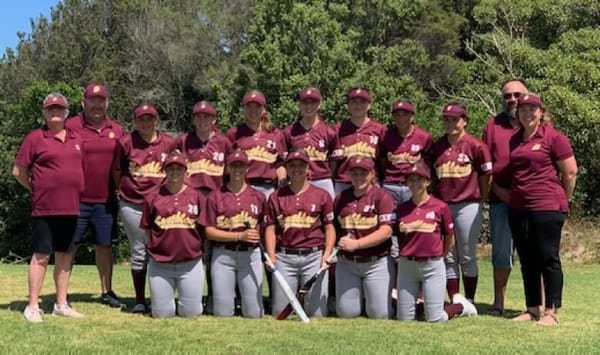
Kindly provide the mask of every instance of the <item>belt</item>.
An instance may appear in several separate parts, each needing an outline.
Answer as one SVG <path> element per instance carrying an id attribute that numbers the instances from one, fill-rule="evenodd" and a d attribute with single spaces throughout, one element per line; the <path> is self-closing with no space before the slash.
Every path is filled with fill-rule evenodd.
<path id="1" fill-rule="evenodd" d="M 294 248 L 290 248 L 278 247 L 277 246 L 276 251 L 282 253 L 282 254 L 297 255 L 307 255 L 323 250 L 322 246 L 319 247 L 305 248 L 298 249 Z"/>
<path id="2" fill-rule="evenodd" d="M 348 260 L 358 263 L 364 263 L 373 262 L 378 260 L 388 255 L 387 253 L 385 254 L 374 256 L 350 256 L 342 254 L 343 257 Z"/>
<path id="3" fill-rule="evenodd" d="M 250 245 L 244 244 L 226 244 L 222 243 L 224 244 L 214 244 L 212 245 L 216 248 L 220 248 L 232 251 L 250 251 L 254 250 L 257 246 Z"/>
<path id="4" fill-rule="evenodd" d="M 401 256 L 399 257 L 404 258 L 411 261 L 423 262 L 435 260 L 438 260 L 443 257 L 439 256 L 422 257 L 410 256 Z"/>
<path id="5" fill-rule="evenodd" d="M 248 181 L 251 185 L 275 185 L 275 181 L 273 179 L 257 178 L 249 178 Z"/>

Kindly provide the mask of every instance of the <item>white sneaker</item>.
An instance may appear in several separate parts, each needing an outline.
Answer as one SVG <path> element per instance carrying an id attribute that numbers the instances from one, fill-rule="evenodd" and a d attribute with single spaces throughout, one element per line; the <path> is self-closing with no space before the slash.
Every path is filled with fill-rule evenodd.
<path id="1" fill-rule="evenodd" d="M 67 304 L 59 305 L 55 303 L 53 309 L 53 313 L 51 313 L 55 316 L 60 316 L 72 318 L 82 318 L 85 316 L 84 315 L 76 311 Z"/>
<path id="2" fill-rule="evenodd" d="M 453 296 L 453 304 L 461 304 L 463 307 L 463 311 L 460 316 L 465 316 L 469 317 L 473 316 L 477 316 L 477 310 L 473 303 L 469 302 L 465 297 L 458 293 Z"/>
<path id="3" fill-rule="evenodd" d="M 39 323 L 43 322 L 42 315 L 43 311 L 38 307 L 31 307 L 27 306 L 24 311 L 23 314 L 24 318 L 29 322 L 34 323 Z"/>

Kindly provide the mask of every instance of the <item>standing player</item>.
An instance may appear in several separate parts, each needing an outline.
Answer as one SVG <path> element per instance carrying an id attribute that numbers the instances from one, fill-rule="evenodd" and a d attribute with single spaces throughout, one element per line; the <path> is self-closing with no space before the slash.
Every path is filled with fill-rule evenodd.
<path id="1" fill-rule="evenodd" d="M 454 294 L 451 305 L 444 307 L 444 297 L 446 281 L 446 271 L 443 257 L 449 252 L 454 242 L 452 215 L 447 204 L 429 195 L 427 189 L 431 182 L 430 171 L 423 162 L 419 162 L 407 171 L 406 182 L 412 196 L 410 200 L 400 205 L 397 210 L 399 237 L 399 269 L 397 282 L 398 286 L 398 304 L 397 319 L 402 320 L 414 320 L 416 311 L 415 305 L 419 291 L 423 289 L 425 319 L 430 322 L 445 322 L 451 318 L 462 315 L 468 316 L 477 315 L 476 307 L 459 293 Z"/>
<path id="2" fill-rule="evenodd" d="M 283 132 L 287 146 L 287 150 L 291 152 L 299 150 L 304 150 L 308 155 L 311 161 L 309 175 L 310 183 L 325 190 L 330 193 L 331 198 L 334 199 L 335 195 L 330 166 L 330 158 L 335 142 L 335 134 L 331 128 L 323 121 L 319 114 L 321 103 L 321 95 L 318 89 L 311 87 L 302 90 L 298 95 L 301 117 L 294 123 L 288 126 Z"/>
<path id="3" fill-rule="evenodd" d="M 379 142 L 384 137 L 385 128 L 382 124 L 369 117 L 369 112 L 371 105 L 371 99 L 369 91 L 364 88 L 352 88 L 348 94 L 348 109 L 350 114 L 350 118 L 342 121 L 335 126 L 336 141 L 336 145 L 332 155 L 332 169 L 335 182 L 335 190 L 336 196 L 344 190 L 351 187 L 351 180 L 347 170 L 349 170 L 348 163 L 349 159 L 356 156 L 364 156 L 375 160 L 379 155 Z"/>
<path id="4" fill-rule="evenodd" d="M 203 242 L 199 232 L 198 220 L 200 211 L 205 204 L 204 195 L 184 184 L 188 160 L 178 151 L 174 151 L 165 159 L 164 166 L 166 173 L 165 181 L 145 202 L 140 227 L 144 229 L 147 237 L 147 250 L 150 257 L 148 269 L 152 309 L 152 316 L 156 318 L 173 317 L 176 313 L 184 318 L 202 315 L 202 297 L 204 273 L 202 259 L 202 250 Z M 175 300 L 175 292 L 177 292 L 177 306 Z"/>
<path id="5" fill-rule="evenodd" d="M 303 284 L 322 267 L 327 265 L 326 261 L 331 253 L 335 243 L 335 230 L 333 224 L 333 207 L 330 195 L 324 190 L 314 186 L 308 182 L 307 174 L 310 161 L 308 155 L 303 151 L 296 151 L 289 154 L 286 160 L 286 167 L 290 181 L 290 184 L 279 189 L 269 197 L 266 219 L 265 246 L 270 258 L 285 278 L 290 287 L 294 290 Z M 309 316 L 327 316 L 328 284 L 328 278 L 325 274 L 320 282 L 316 282 L 306 296 L 304 308 Z M 289 302 L 279 284 L 274 284 L 272 313 L 277 316 Z"/>
<path id="6" fill-rule="evenodd" d="M 280 131 L 272 125 L 266 113 L 266 99 L 260 91 L 253 90 L 246 93 L 243 98 L 244 122 L 228 130 L 226 135 L 233 144 L 234 148 L 243 150 L 248 156 L 250 164 L 247 176 L 249 183 L 267 197 L 274 191 L 276 185 L 284 183 L 286 178 L 285 169 L 281 164 L 286 155 L 284 139 Z"/>
<path id="7" fill-rule="evenodd" d="M 30 262 L 28 278 L 29 302 L 23 313 L 25 320 L 35 323 L 43 322 L 42 312 L 39 306 L 39 297 L 50 256 L 53 252 L 55 257 L 54 278 L 56 290 L 56 302 L 53 308 L 53 315 L 77 318 L 84 316 L 71 308 L 67 302 L 67 296 L 73 253 L 70 249 L 77 223 L 77 217 L 79 213 L 80 195 L 84 188 L 82 141 L 77 134 L 65 128 L 65 121 L 69 112 L 67 99 L 60 93 L 50 93 L 43 102 L 44 127 L 29 132 L 23 141 L 18 151 L 13 169 L 13 175 L 20 184 L 31 192 L 31 209 L 33 232 L 33 255 Z"/>
<path id="8" fill-rule="evenodd" d="M 475 297 L 478 278 L 478 271 L 476 255 L 476 248 L 483 224 L 482 201 L 487 199 L 491 177 L 492 167 L 491 157 L 487 146 L 478 139 L 466 132 L 468 117 L 467 109 L 463 105 L 454 103 L 444 106 L 442 113 L 443 124 L 446 134 L 436 141 L 432 148 L 431 159 L 435 168 L 438 181 L 434 194 L 449 205 L 453 215 L 455 234 L 455 245 L 446 257 L 447 277 L 447 288 L 450 299 L 459 292 L 459 270 L 463 277 L 465 297 L 472 303 Z"/>
<path id="9" fill-rule="evenodd" d="M 135 130 L 119 139 L 113 169 L 113 176 L 119 189 L 120 197 L 119 211 L 130 245 L 132 278 L 135 291 L 136 304 L 131 311 L 135 313 L 148 313 L 148 308 L 145 301 L 145 290 L 147 261 L 145 233 L 140 224 L 143 208 L 144 198 L 153 193 L 165 177 L 162 165 L 167 155 L 174 148 L 174 139 L 166 133 L 157 130 L 159 119 L 158 113 L 154 106 L 146 103 L 137 107 L 134 112 L 134 118 Z"/>
<path id="10" fill-rule="evenodd" d="M 193 131 L 181 135 L 177 138 L 176 143 L 177 149 L 186 155 L 189 161 L 187 185 L 206 194 L 213 190 L 219 190 L 223 184 L 223 175 L 225 163 L 225 158 L 231 150 L 231 142 L 223 135 L 217 131 L 215 126 L 217 117 L 215 109 L 211 103 L 204 101 L 200 101 L 193 106 L 192 119 Z"/>
<path id="11" fill-rule="evenodd" d="M 375 186 L 375 166 L 373 160 L 367 157 L 356 157 L 349 160 L 347 167 L 353 185 L 335 198 L 334 209 L 339 226 L 339 235 L 344 236 L 339 240 L 340 256 L 336 268 L 336 301 L 337 315 L 345 318 L 359 316 L 362 312 L 362 300 L 364 296 L 366 315 L 371 318 L 389 318 L 391 314 L 391 298 L 392 260 L 389 255 L 391 242 L 392 226 L 395 221 L 395 204 L 392 196 L 385 190 Z"/>
<path id="12" fill-rule="evenodd" d="M 83 138 L 85 188 L 81 196 L 80 213 L 75 233 L 74 242 L 76 248 L 83 243 L 86 230 L 90 227 L 91 235 L 95 248 L 95 260 L 100 277 L 101 289 L 101 301 L 112 307 L 124 307 L 125 305 L 112 290 L 113 253 L 112 246 L 118 239 L 117 214 L 118 206 L 115 186 L 111 177 L 111 169 L 114 157 L 117 141 L 124 133 L 121 125 L 106 116 L 109 103 L 109 94 L 104 85 L 97 83 L 90 83 L 85 88 L 82 104 L 83 112 L 67 120 L 66 127 L 78 133 Z"/>
<path id="13" fill-rule="evenodd" d="M 236 284 L 239 288 L 241 299 L 241 309 L 243 317 L 256 318 L 262 317 L 263 312 L 262 291 L 263 269 L 260 251 L 258 247 L 261 225 L 264 219 L 265 196 L 246 183 L 246 173 L 250 162 L 243 151 L 236 151 L 229 154 L 226 160 L 227 164 L 226 168 L 227 180 L 226 184 L 219 189 L 212 191 L 207 197 L 206 206 L 201 213 L 200 224 L 205 226 L 206 237 L 211 240 L 213 246 L 211 271 L 213 279 L 219 281 L 214 285 L 213 294 L 213 312 L 215 316 L 233 316 L 235 309 L 234 301 Z"/>
<path id="14" fill-rule="evenodd" d="M 513 241 L 508 222 L 508 214 L 509 190 L 512 177 L 508 169 L 510 149 L 509 144 L 511 136 L 518 130 L 519 126 L 516 114 L 518 99 L 528 91 L 524 82 L 519 79 L 510 79 L 503 84 L 501 88 L 503 103 L 503 112 L 490 119 L 484 128 L 482 136 L 483 142 L 489 147 L 493 163 L 493 177 L 489 199 L 490 206 L 489 210 L 490 238 L 492 246 L 492 257 L 494 288 L 494 302 L 488 314 L 500 316 L 504 314 L 504 299 L 507 285 L 513 264 Z"/>

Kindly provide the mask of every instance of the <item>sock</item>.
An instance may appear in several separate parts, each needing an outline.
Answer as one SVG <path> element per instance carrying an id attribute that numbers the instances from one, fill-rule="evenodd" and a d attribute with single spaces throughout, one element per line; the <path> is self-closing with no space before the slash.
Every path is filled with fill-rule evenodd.
<path id="1" fill-rule="evenodd" d="M 449 299 L 450 297 L 450 302 L 452 302 L 452 298 L 454 294 L 459 293 L 459 279 L 447 279 L 447 283 L 446 288 L 448 293 Z"/>
<path id="2" fill-rule="evenodd" d="M 461 315 L 463 311 L 464 308 L 462 304 L 456 303 L 458 304 L 450 304 L 445 306 L 444 309 L 448 316 L 448 320 L 453 318 Z"/>
<path id="3" fill-rule="evenodd" d="M 469 277 L 463 276 L 464 289 L 465 295 L 466 298 L 472 301 L 474 300 L 478 281 L 478 277 L 477 276 L 473 277 Z"/>
<path id="4" fill-rule="evenodd" d="M 146 269 L 142 270 L 131 270 L 133 283 L 134 284 L 136 304 L 145 304 L 145 295 L 146 273 Z"/>

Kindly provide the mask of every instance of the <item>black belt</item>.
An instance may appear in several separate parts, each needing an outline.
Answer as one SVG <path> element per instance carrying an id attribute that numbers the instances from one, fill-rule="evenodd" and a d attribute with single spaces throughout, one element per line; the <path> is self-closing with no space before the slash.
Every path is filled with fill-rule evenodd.
<path id="1" fill-rule="evenodd" d="M 358 263 L 364 263 L 373 262 L 378 260 L 388 255 L 387 253 L 385 254 L 374 256 L 350 256 L 342 254 L 343 257 L 348 260 Z"/>
<path id="2" fill-rule="evenodd" d="M 410 256 L 401 256 L 399 257 L 404 258 L 411 261 L 423 262 L 427 261 L 438 260 L 443 257 L 439 256 L 422 257 Z"/>
<path id="3" fill-rule="evenodd" d="M 257 246 L 250 245 L 244 244 L 213 244 L 215 248 L 221 248 L 232 251 L 250 251 L 254 250 Z"/>
<path id="4" fill-rule="evenodd" d="M 301 249 L 291 248 L 278 247 L 277 246 L 276 251 L 282 253 L 282 254 L 297 255 L 307 255 L 323 250 L 323 247 L 321 246 L 322 247 L 302 248 Z"/>
<path id="5" fill-rule="evenodd" d="M 271 179 L 259 178 L 249 178 L 248 181 L 251 185 L 275 185 L 275 180 Z"/>

